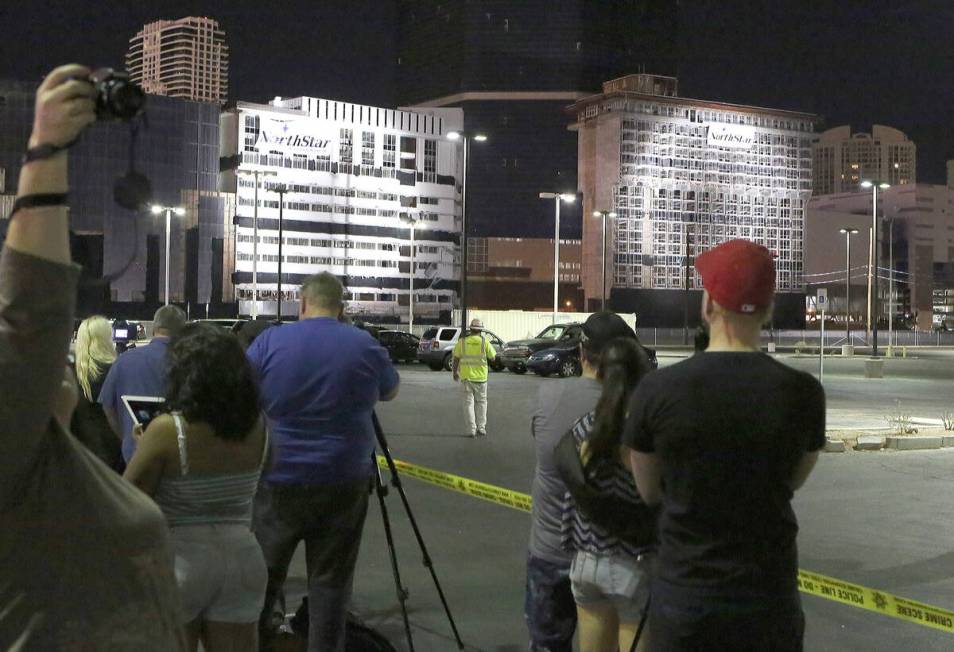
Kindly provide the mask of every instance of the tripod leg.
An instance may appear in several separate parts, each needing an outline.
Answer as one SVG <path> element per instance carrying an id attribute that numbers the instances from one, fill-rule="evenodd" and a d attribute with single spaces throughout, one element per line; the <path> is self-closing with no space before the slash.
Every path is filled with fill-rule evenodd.
<path id="1" fill-rule="evenodd" d="M 401 610 L 409 651 L 414 652 L 414 646 L 407 608 L 408 592 L 401 580 L 390 520 L 385 500 L 387 488 L 376 465 L 375 459 L 375 491 L 377 495 L 381 511 L 384 531 L 389 552 L 389 557 L 397 595 Z"/>
<path id="2" fill-rule="evenodd" d="M 422 554 L 422 563 L 428 569 L 457 643 L 458 649 L 463 650 L 465 646 L 461 638 L 435 570 L 424 540 L 412 511 L 397 470 L 387 444 L 379 421 L 375 412 L 373 416 L 373 422 L 379 446 L 386 460 L 391 476 L 391 483 L 397 490 L 401 498 L 402 503 Z"/>

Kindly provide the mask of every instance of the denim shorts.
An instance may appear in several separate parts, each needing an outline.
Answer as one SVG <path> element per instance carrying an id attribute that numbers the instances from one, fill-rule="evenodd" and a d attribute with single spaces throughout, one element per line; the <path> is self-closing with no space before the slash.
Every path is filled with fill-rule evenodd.
<path id="1" fill-rule="evenodd" d="M 183 607 L 183 622 L 187 623 L 197 619 L 216 622 L 240 624 L 257 623 L 263 606 L 267 579 L 267 571 L 261 548 L 247 525 L 232 524 L 179 525 L 170 529 L 175 557 L 174 569 Z"/>
<path id="2" fill-rule="evenodd" d="M 575 602 L 584 608 L 588 605 L 609 602 L 613 604 L 622 623 L 635 623 L 639 621 L 649 596 L 652 564 L 652 555 L 641 556 L 638 560 L 623 556 L 603 556 L 584 551 L 578 551 L 571 564 L 570 577 Z"/>

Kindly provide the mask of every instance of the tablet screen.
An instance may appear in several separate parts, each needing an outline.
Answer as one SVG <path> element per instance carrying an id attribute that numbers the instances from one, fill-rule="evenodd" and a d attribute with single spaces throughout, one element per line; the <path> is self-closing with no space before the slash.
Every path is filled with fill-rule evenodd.
<path id="1" fill-rule="evenodd" d="M 163 397 L 154 397 L 122 395 L 122 400 L 134 422 L 141 425 L 145 430 L 151 420 L 163 411 L 164 401 Z"/>

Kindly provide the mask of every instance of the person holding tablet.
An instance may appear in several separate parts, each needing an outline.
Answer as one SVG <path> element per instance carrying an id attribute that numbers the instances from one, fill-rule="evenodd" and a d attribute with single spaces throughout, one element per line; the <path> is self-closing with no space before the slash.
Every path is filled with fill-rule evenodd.
<path id="1" fill-rule="evenodd" d="M 257 623 L 264 601 L 267 573 L 263 554 L 250 528 L 253 499 L 268 449 L 267 434 L 258 408 L 259 398 L 250 365 L 236 337 L 210 324 L 189 323 L 168 343 L 166 413 L 151 419 L 143 434 L 138 424 L 134 430 L 138 445 L 123 477 L 154 498 L 170 525 L 175 557 L 175 572 L 184 609 L 182 619 L 191 650 L 201 638 L 205 650 L 257 651 Z M 131 413 L 150 412 L 140 397 L 125 397 Z"/>

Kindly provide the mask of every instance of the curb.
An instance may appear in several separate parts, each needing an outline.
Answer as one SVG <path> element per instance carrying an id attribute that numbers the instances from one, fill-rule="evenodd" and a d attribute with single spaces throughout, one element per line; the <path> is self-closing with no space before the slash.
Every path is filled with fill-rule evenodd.
<path id="1" fill-rule="evenodd" d="M 878 452 L 885 451 L 936 450 L 947 448 L 954 448 L 954 434 L 908 435 L 863 434 L 859 432 L 856 437 L 826 438 L 826 444 L 822 450 L 826 452 L 837 453 L 857 451 L 861 452 L 870 451 Z"/>

